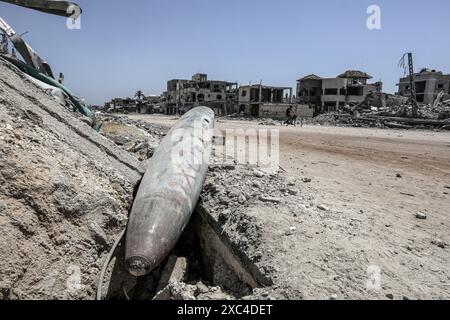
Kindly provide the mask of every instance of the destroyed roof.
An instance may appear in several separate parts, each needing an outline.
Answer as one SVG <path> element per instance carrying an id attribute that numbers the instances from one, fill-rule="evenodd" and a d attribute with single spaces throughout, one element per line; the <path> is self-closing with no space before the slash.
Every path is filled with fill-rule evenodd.
<path id="1" fill-rule="evenodd" d="M 322 78 L 314 74 L 309 74 L 311 75 L 308 75 L 296 81 L 307 80 L 321 80 Z"/>
<path id="2" fill-rule="evenodd" d="M 444 72 L 433 69 L 427 68 L 422 68 L 419 72 L 419 74 L 426 73 L 434 73 L 438 74 L 443 75 L 443 73 Z"/>
<path id="3" fill-rule="evenodd" d="M 366 73 L 361 71 L 355 70 L 348 70 L 342 74 L 337 77 L 340 78 L 350 78 L 367 79 L 372 79 L 373 77 Z"/>

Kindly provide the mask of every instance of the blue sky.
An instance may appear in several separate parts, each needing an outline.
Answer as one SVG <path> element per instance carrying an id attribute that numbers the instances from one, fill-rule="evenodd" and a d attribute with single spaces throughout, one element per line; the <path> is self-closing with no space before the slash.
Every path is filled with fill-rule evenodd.
<path id="1" fill-rule="evenodd" d="M 313 1 L 291 0 L 127 0 L 77 0 L 84 10 L 81 22 L 81 30 L 67 30 L 65 18 L 49 15 L 3 3 L 0 4 L 0 15 L 19 33 L 30 31 L 24 37 L 38 53 L 51 64 L 55 73 L 64 72 L 67 86 L 93 104 L 100 104 L 115 96 L 132 96 L 138 88 L 146 94 L 156 94 L 165 90 L 167 80 L 174 78 L 190 78 L 193 73 L 205 72 L 213 79 L 235 81 L 244 84 L 259 82 L 261 78 L 265 84 L 295 87 L 295 80 L 312 72 L 324 77 L 333 77 L 348 69 L 360 69 L 385 82 L 385 91 L 394 93 L 396 83 L 403 72 L 397 65 L 403 52 L 414 51 L 416 68 L 429 67 L 450 73 L 450 43 L 449 39 L 450 23 L 450 0 L 413 1 L 401 0 L 319 0 Z M 382 30 L 371 30 L 366 27 L 368 5 L 377 4 L 381 8 Z"/>

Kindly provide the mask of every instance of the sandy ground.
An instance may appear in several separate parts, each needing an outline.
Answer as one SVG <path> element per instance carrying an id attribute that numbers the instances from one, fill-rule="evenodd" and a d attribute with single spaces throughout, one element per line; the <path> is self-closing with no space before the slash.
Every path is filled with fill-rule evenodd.
<path id="1" fill-rule="evenodd" d="M 279 216 L 274 214 L 274 208 L 251 213 L 263 220 L 269 221 L 263 241 L 266 247 L 276 251 L 265 263 L 274 265 L 279 284 L 292 289 L 290 298 L 323 299 L 331 298 L 356 299 L 450 299 L 450 248 L 444 245 L 450 243 L 450 132 L 384 130 L 357 128 L 344 128 L 317 126 L 293 127 L 262 127 L 255 122 L 221 121 L 217 123 L 218 129 L 239 128 L 271 128 L 280 129 L 280 163 L 287 177 L 299 179 L 310 178 L 311 182 L 305 183 L 302 192 L 312 197 L 299 201 L 294 218 L 284 213 L 292 209 L 279 205 Z M 136 115 L 129 117 L 167 125 L 174 123 L 175 117 Z M 280 227 L 283 232 L 293 226 L 297 229 L 295 234 L 280 240 Z M 417 211 L 427 214 L 427 220 L 416 219 Z M 321 211 L 318 206 L 326 208 Z"/>

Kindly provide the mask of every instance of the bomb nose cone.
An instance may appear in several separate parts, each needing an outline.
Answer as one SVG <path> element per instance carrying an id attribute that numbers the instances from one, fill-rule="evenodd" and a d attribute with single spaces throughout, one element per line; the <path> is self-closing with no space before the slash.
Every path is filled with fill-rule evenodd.
<path id="1" fill-rule="evenodd" d="M 152 266 L 148 259 L 144 257 L 138 256 L 133 256 L 135 257 L 131 257 L 126 260 L 126 267 L 129 272 L 134 276 L 138 277 L 146 275 L 151 270 L 156 266 Z"/>

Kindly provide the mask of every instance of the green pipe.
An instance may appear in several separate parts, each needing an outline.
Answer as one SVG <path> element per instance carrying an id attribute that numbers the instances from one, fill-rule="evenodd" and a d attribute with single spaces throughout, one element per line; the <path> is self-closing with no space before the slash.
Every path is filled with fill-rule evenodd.
<path id="1" fill-rule="evenodd" d="M 73 95 L 70 90 L 63 85 L 57 81 L 40 72 L 32 67 L 31 67 L 19 60 L 3 55 L 0 56 L 18 68 L 25 73 L 47 84 L 58 88 L 65 92 L 69 98 L 69 99 L 82 114 L 89 117 L 92 116 L 92 112 L 87 104 L 82 101 Z"/>

